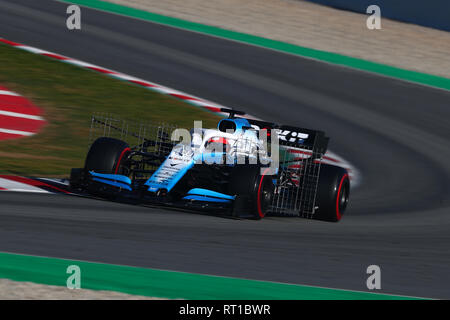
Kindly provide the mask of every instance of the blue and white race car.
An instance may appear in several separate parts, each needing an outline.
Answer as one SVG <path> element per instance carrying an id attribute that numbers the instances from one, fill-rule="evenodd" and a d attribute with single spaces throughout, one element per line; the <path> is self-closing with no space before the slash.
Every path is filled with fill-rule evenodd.
<path id="1" fill-rule="evenodd" d="M 339 221 L 347 206 L 350 189 L 350 181 L 346 169 L 321 163 L 322 157 L 326 151 L 329 139 L 320 131 L 281 125 L 242 117 L 243 113 L 235 110 L 223 109 L 230 116 L 220 121 L 216 129 L 194 129 L 185 134 L 182 141 L 175 142 L 166 134 L 140 139 L 137 145 L 131 146 L 125 141 L 107 136 L 98 137 L 91 145 L 83 168 L 71 169 L 70 188 L 76 192 L 114 200 L 131 199 L 139 203 L 166 206 L 205 211 L 239 217 L 259 219 L 267 215 L 284 215 L 305 217 L 328 221 Z M 110 122 L 93 117 L 93 123 L 99 123 L 109 128 L 102 133 L 120 129 Z"/>

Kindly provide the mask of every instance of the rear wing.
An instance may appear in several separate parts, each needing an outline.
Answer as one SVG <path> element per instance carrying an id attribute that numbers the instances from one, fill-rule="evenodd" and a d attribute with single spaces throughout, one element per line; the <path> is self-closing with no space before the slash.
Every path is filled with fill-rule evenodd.
<path id="1" fill-rule="evenodd" d="M 265 129 L 269 130 L 273 129 L 277 131 L 279 140 L 279 145 L 294 148 L 311 150 L 315 158 L 321 158 L 321 155 L 326 153 L 328 146 L 329 139 L 323 131 L 314 130 L 303 128 L 290 126 L 250 119 L 246 119 L 251 124 L 254 129 L 259 130 Z"/>
<path id="2" fill-rule="evenodd" d="M 315 158 L 321 158 L 322 155 L 326 153 L 328 146 L 329 139 L 323 131 L 277 124 L 253 119 L 243 118 L 249 122 L 253 129 L 259 131 L 265 129 L 269 131 L 272 129 L 277 130 L 279 141 L 279 145 L 293 148 L 306 149 L 311 151 Z M 225 108 L 221 108 L 221 112 L 228 114 L 230 119 L 236 119 L 236 115 L 242 116 L 246 114 L 245 112 L 237 110 Z M 318 157 L 314 156 L 318 155 Z"/>

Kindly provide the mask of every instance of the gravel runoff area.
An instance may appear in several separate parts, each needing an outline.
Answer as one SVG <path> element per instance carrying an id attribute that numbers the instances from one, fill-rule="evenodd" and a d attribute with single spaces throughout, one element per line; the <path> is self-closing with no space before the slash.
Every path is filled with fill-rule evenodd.
<path id="1" fill-rule="evenodd" d="M 366 25 L 367 15 L 354 13 L 323 6 L 300 0 L 163 0 L 106 0 L 111 2 L 187 20 L 282 41 L 306 47 L 337 53 L 403 68 L 442 76 L 450 78 L 450 32 L 442 31 L 410 24 L 398 22 L 387 19 L 382 19 L 382 30 L 369 30 Z"/>
<path id="2" fill-rule="evenodd" d="M 82 289 L 69 289 L 64 287 L 38 284 L 27 282 L 18 282 L 5 279 L 0 279 L 0 300 L 155 300 L 155 298 L 140 296 L 130 295 L 122 293 L 110 291 L 102 291 Z"/>

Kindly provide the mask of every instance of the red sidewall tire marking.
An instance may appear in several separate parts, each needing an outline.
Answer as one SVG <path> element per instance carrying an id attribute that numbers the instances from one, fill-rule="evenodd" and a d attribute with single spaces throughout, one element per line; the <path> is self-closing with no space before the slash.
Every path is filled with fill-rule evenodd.
<path id="1" fill-rule="evenodd" d="M 340 195 L 343 183 L 344 182 L 347 177 L 348 179 L 348 174 L 345 174 L 341 179 L 338 190 L 336 201 L 336 215 L 338 222 L 341 219 L 342 215 L 339 209 L 339 205 Z"/>
<path id="2" fill-rule="evenodd" d="M 257 208 L 259 217 L 262 218 L 265 216 L 265 213 L 262 212 L 261 203 L 261 193 L 262 183 L 266 173 L 269 169 L 270 168 L 266 168 L 266 169 L 261 177 L 259 184 L 257 198 Z"/>
<path id="3" fill-rule="evenodd" d="M 122 160 L 122 159 L 126 153 L 127 152 L 131 152 L 131 149 L 129 148 L 125 148 L 122 152 L 120 156 L 119 155 L 119 159 L 115 169 L 115 174 L 117 174 L 120 166 L 120 164 Z"/>

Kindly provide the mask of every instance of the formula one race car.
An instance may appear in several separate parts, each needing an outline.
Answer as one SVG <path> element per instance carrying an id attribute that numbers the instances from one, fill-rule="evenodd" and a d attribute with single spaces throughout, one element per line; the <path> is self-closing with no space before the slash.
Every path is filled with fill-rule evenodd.
<path id="1" fill-rule="evenodd" d="M 130 130 L 130 123 L 105 116 L 93 115 L 91 129 L 92 142 L 83 168 L 71 169 L 70 188 L 76 192 L 114 200 L 128 199 L 145 204 L 167 206 L 220 213 L 236 217 L 250 217 L 259 219 L 267 215 L 297 216 L 335 222 L 340 220 L 347 206 L 350 188 L 350 181 L 346 169 L 322 163 L 322 158 L 327 149 L 329 139 L 320 131 L 281 125 L 242 117 L 245 113 L 234 110 L 221 109 L 230 115 L 218 123 L 217 129 L 195 128 L 189 131 L 179 129 L 166 125 L 149 125 L 139 124 L 135 130 Z"/>

